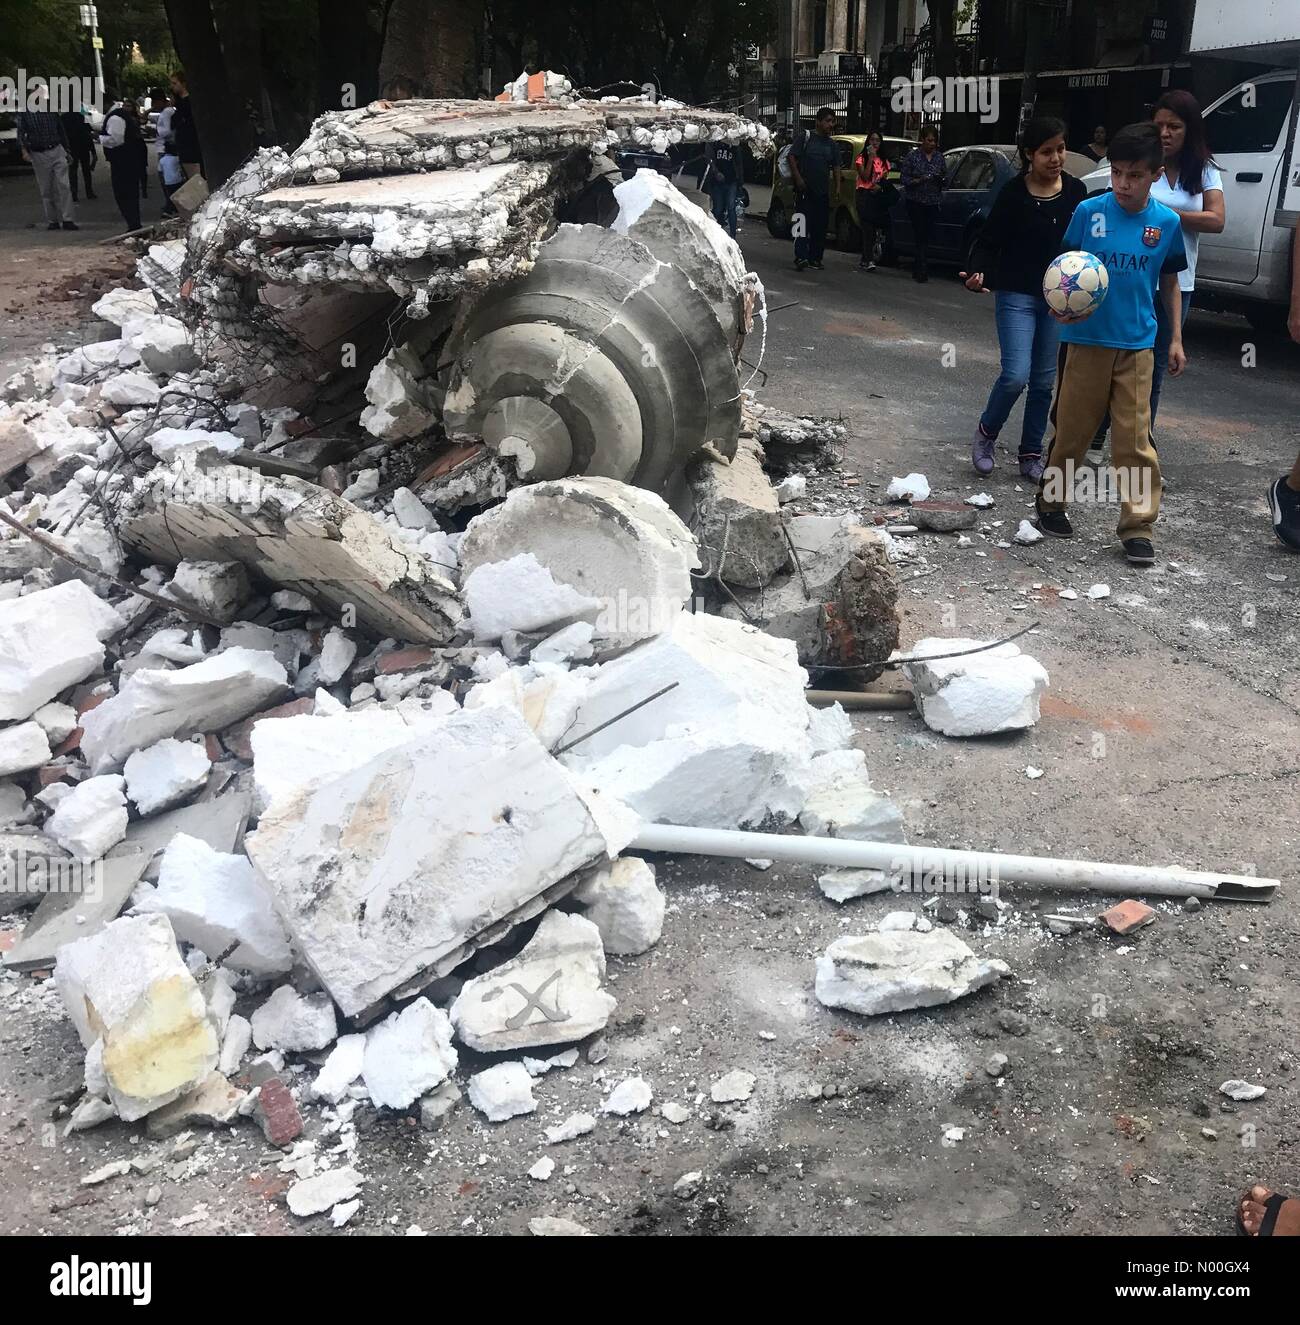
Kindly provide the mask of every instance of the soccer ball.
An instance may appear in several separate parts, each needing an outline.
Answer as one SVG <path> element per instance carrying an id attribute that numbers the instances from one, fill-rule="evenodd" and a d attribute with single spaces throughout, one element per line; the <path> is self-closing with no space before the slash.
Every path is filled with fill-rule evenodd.
<path id="1" fill-rule="evenodd" d="M 1077 322 L 1086 319 L 1099 307 L 1108 293 L 1109 275 L 1105 264 L 1091 252 L 1071 251 L 1057 257 L 1049 265 L 1043 278 L 1043 293 L 1050 310 L 1057 319 L 1064 322 Z"/>

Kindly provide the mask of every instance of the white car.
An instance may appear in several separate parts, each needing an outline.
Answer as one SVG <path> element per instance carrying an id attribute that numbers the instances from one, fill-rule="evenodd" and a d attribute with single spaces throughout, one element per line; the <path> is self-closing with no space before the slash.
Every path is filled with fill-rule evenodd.
<path id="1" fill-rule="evenodd" d="M 1226 219 L 1222 233 L 1200 235 L 1194 305 L 1242 313 L 1258 331 L 1279 331 L 1285 326 L 1290 294 L 1291 231 L 1272 223 L 1282 183 L 1282 167 L 1292 106 L 1298 90 L 1295 71 L 1278 71 L 1238 85 L 1205 110 L 1205 126 L 1213 157 L 1222 172 Z M 1082 178 L 1090 196 L 1111 187 L 1108 162 Z"/>

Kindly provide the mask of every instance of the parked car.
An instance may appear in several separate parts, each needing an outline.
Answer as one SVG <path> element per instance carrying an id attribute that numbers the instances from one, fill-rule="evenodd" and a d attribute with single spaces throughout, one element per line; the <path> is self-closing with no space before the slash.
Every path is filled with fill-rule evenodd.
<path id="1" fill-rule="evenodd" d="M 1199 241 L 1195 300 L 1196 306 L 1241 313 L 1258 332 L 1282 331 L 1287 318 L 1291 280 L 1291 231 L 1272 223 L 1281 190 L 1288 121 L 1298 85 L 1295 71 L 1279 71 L 1242 83 L 1211 104 L 1204 113 L 1207 138 L 1223 177 L 1225 228 L 1220 234 L 1202 233 Z M 1083 179 L 1090 196 L 1110 189 L 1110 168 L 1104 163 Z"/>
<path id="2" fill-rule="evenodd" d="M 828 236 L 843 250 L 852 251 L 860 247 L 861 240 L 857 222 L 856 197 L 857 173 L 854 164 L 866 141 L 866 135 L 832 135 L 839 153 L 832 193 Z M 767 218 L 768 231 L 776 238 L 789 239 L 795 200 L 794 182 L 782 177 L 774 161 L 772 168 L 772 192 Z M 914 140 L 895 137 L 884 137 L 884 149 L 891 168 L 888 178 L 898 185 L 898 163 L 916 144 Z"/>
<path id="3" fill-rule="evenodd" d="M 1007 181 L 1021 172 L 1018 149 L 1009 143 L 954 148 L 945 153 L 945 184 L 937 223 L 933 230 L 929 254 L 933 260 L 951 262 L 968 271 L 974 245 L 998 192 Z M 915 248 L 914 236 L 904 201 L 901 197 L 892 212 L 892 248 L 886 257 L 911 254 Z M 1096 164 L 1082 153 L 1066 152 L 1065 170 L 1081 180 Z"/>
<path id="4" fill-rule="evenodd" d="M 12 113 L 2 113 L 0 117 L 0 169 L 17 168 L 24 168 L 28 165 L 23 159 L 17 135 L 16 119 Z"/>

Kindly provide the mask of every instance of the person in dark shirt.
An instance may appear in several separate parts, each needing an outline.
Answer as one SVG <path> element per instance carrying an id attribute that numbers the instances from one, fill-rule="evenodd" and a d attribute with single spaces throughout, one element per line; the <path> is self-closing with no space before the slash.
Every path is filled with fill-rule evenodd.
<path id="1" fill-rule="evenodd" d="M 1038 117 L 1029 123 L 1020 143 L 1022 175 L 1007 182 L 997 195 L 974 249 L 971 273 L 960 273 L 973 292 L 995 291 L 995 317 L 1001 354 L 1001 371 L 978 423 L 972 445 L 972 464 L 982 477 L 992 472 L 997 438 L 1017 400 L 1027 388 L 1019 451 L 1020 476 L 1037 483 L 1043 470 L 1042 442 L 1048 420 L 1060 337 L 1060 325 L 1050 312 L 1042 294 L 1043 273 L 1060 251 L 1061 240 L 1078 204 L 1085 198 L 1085 185 L 1065 172 L 1065 124 L 1053 117 Z"/>
<path id="2" fill-rule="evenodd" d="M 171 75 L 170 82 L 174 105 L 171 123 L 171 137 L 187 179 L 202 171 L 202 160 L 198 133 L 184 73 L 179 71 Z"/>
<path id="3" fill-rule="evenodd" d="M 912 275 L 917 282 L 928 282 L 928 250 L 938 213 L 945 180 L 946 163 L 939 149 L 938 130 L 933 124 L 925 124 L 920 130 L 918 147 L 911 150 L 902 162 L 900 173 L 906 208 L 913 232 L 914 248 Z"/>
<path id="4" fill-rule="evenodd" d="M 84 179 L 86 199 L 93 201 L 96 197 L 93 187 L 93 172 L 97 157 L 93 132 L 81 111 L 66 111 L 61 116 L 68 142 L 68 153 L 70 158 L 69 181 L 73 203 L 79 200 L 79 170 Z"/>
<path id="5" fill-rule="evenodd" d="M 1106 158 L 1107 150 L 1107 133 L 1104 125 L 1096 125 L 1091 141 L 1084 147 L 1083 153 L 1095 161 L 1100 162 Z"/>
<path id="6" fill-rule="evenodd" d="M 32 164 L 49 230 L 77 230 L 73 209 L 73 200 L 68 177 L 68 138 L 61 116 L 48 109 L 48 97 L 43 88 L 37 94 L 36 109 L 18 113 L 16 117 L 17 139 L 24 159 Z"/>
<path id="7" fill-rule="evenodd" d="M 835 178 L 838 148 L 832 137 L 836 121 L 835 110 L 824 106 L 815 114 L 813 131 L 795 143 L 788 157 L 796 192 L 796 206 L 794 220 L 795 246 L 795 266 L 798 271 L 810 266 L 820 270 L 824 268 L 823 258 L 830 215 L 830 198 Z"/>
<path id="8" fill-rule="evenodd" d="M 736 234 L 736 220 L 737 198 L 741 182 L 741 164 L 740 149 L 738 145 L 723 141 L 711 145 L 708 173 L 708 185 L 712 203 L 712 213 L 715 220 L 727 229 L 733 240 Z"/>
<path id="9" fill-rule="evenodd" d="M 873 129 L 868 135 L 862 151 L 854 161 L 858 176 L 855 192 L 859 226 L 862 237 L 862 252 L 858 270 L 866 273 L 876 269 L 874 258 L 877 231 L 888 228 L 888 205 L 885 195 L 890 165 L 885 152 L 882 135 Z"/>
<path id="10" fill-rule="evenodd" d="M 100 137 L 100 142 L 109 166 L 113 195 L 129 232 L 141 228 L 140 205 L 141 189 L 139 157 L 135 144 L 141 135 L 133 103 L 123 102 L 114 106 L 105 117 Z"/>

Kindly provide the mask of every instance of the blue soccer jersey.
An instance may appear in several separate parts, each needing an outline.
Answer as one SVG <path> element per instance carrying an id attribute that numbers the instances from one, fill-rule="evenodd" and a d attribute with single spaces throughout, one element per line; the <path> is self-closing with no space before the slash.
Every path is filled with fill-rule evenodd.
<path id="1" fill-rule="evenodd" d="M 1100 307 L 1084 321 L 1062 325 L 1061 341 L 1128 350 L 1153 348 L 1157 329 L 1155 306 L 1161 275 L 1183 271 L 1187 265 L 1180 220 L 1176 211 L 1151 199 L 1140 213 L 1128 213 L 1109 191 L 1078 204 L 1062 240 L 1062 252 L 1080 250 L 1094 254 L 1104 262 L 1109 276 L 1109 292 Z"/>

